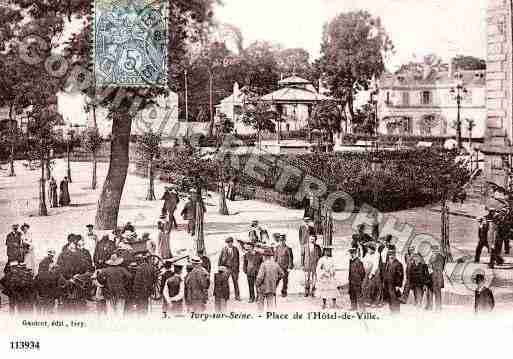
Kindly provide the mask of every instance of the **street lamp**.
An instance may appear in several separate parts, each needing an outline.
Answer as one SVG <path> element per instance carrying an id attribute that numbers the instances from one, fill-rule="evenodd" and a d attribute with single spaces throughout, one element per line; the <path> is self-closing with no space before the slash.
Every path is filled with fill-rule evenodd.
<path id="1" fill-rule="evenodd" d="M 462 131 L 461 126 L 462 128 L 461 113 L 461 103 L 464 98 L 468 93 L 467 89 L 464 86 L 464 84 L 460 74 L 458 74 L 459 79 L 456 85 L 450 89 L 450 93 L 452 97 L 456 100 L 457 106 L 457 118 L 456 122 L 457 138 L 457 144 L 459 151 L 462 147 Z"/>
<path id="2" fill-rule="evenodd" d="M 69 129 L 66 137 L 67 141 L 67 175 L 69 183 L 72 183 L 71 174 L 70 159 L 71 143 L 73 139 L 72 125 L 70 123 L 70 127 Z"/>

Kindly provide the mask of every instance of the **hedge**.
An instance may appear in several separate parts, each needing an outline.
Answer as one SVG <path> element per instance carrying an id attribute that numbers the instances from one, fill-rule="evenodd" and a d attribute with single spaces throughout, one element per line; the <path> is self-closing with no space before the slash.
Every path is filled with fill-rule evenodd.
<path id="1" fill-rule="evenodd" d="M 327 186 L 328 192 L 343 191 L 351 195 L 357 206 L 367 203 L 383 211 L 396 211 L 425 205 L 439 201 L 442 197 L 444 188 L 460 188 L 468 179 L 470 175 L 466 169 L 453 165 L 456 154 L 438 149 L 412 149 L 391 152 L 385 151 L 370 153 L 313 153 L 298 155 L 262 155 L 257 159 L 268 167 L 263 171 L 258 172 L 261 178 L 257 179 L 249 175 L 245 169 L 251 155 L 247 154 L 238 155 L 228 154 L 223 162 L 225 180 L 233 175 L 239 179 L 240 194 L 244 197 L 262 199 L 278 203 L 288 207 L 299 207 L 300 205 L 293 196 L 297 191 L 303 179 L 308 175 L 320 180 Z M 177 181 L 178 177 L 191 178 L 199 178 L 209 189 L 216 189 L 219 178 L 220 162 L 213 158 L 201 158 L 197 154 L 185 153 L 177 149 L 173 149 L 161 154 L 161 159 L 157 165 L 158 171 L 170 181 Z M 281 193 L 276 191 L 275 185 L 283 172 L 283 163 L 302 172 L 300 178 L 294 176 L 290 179 Z M 375 162 L 380 163 L 379 168 L 371 169 Z"/>

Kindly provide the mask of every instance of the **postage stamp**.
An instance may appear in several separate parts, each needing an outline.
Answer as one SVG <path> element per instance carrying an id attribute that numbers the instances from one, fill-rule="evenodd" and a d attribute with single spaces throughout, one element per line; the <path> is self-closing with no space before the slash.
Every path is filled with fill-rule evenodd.
<path id="1" fill-rule="evenodd" d="M 122 87 L 149 86 L 164 87 L 167 83 L 167 61 L 168 57 L 167 40 L 167 22 L 168 2 L 164 0 L 94 0 L 93 55 L 94 69 L 97 86 L 118 86 Z"/>

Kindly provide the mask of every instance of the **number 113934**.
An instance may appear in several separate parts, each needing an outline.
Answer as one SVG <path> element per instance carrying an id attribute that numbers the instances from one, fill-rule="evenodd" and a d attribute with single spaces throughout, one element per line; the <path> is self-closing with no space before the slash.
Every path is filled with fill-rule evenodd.
<path id="1" fill-rule="evenodd" d="M 40 350 L 40 342 L 36 340 L 20 340 L 16 341 L 10 341 L 10 350 L 17 351 L 29 351 Z"/>

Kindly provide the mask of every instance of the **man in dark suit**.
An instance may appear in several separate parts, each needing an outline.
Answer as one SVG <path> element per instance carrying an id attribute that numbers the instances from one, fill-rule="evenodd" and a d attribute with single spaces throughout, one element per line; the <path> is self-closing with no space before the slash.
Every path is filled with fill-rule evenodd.
<path id="1" fill-rule="evenodd" d="M 293 256 L 292 249 L 286 245 L 286 234 L 280 234 L 279 238 L 280 244 L 275 248 L 274 253 L 275 260 L 281 268 L 283 272 L 283 283 L 281 293 L 283 298 L 287 296 L 288 282 L 288 278 L 289 270 L 293 269 Z"/>
<path id="2" fill-rule="evenodd" d="M 421 307 L 424 294 L 424 287 L 430 284 L 430 278 L 428 268 L 422 257 L 419 253 L 415 253 L 413 257 L 413 262 L 410 267 L 407 275 L 409 276 L 410 288 L 413 289 L 415 302 L 415 305 L 419 308 Z"/>
<path id="3" fill-rule="evenodd" d="M 358 249 L 353 247 L 349 249 L 349 252 L 351 257 L 349 265 L 349 293 L 351 304 L 351 310 L 358 310 L 359 306 L 359 302 L 361 298 L 362 292 L 362 286 L 365 276 L 365 270 L 362 262 L 357 255 Z"/>
<path id="4" fill-rule="evenodd" d="M 167 186 L 161 200 L 164 200 L 164 204 L 162 210 L 162 215 L 168 214 L 169 222 L 172 226 L 177 227 L 177 223 L 175 218 L 174 213 L 180 200 L 179 199 L 176 189 Z"/>
<path id="5" fill-rule="evenodd" d="M 479 225 L 478 230 L 478 243 L 476 249 L 474 263 L 479 263 L 480 262 L 480 258 L 483 248 L 487 248 L 489 254 L 490 252 L 490 248 L 488 242 L 488 235 L 489 225 L 487 221 L 482 217 L 481 216 L 478 220 Z"/>
<path id="6" fill-rule="evenodd" d="M 315 234 L 315 229 L 314 229 L 311 217 L 305 216 L 303 220 L 304 221 L 301 225 L 299 229 L 299 239 L 301 258 L 301 266 L 304 266 L 305 248 L 308 245 L 310 236 Z"/>
<path id="7" fill-rule="evenodd" d="M 443 274 L 445 266 L 445 258 L 441 255 L 440 251 L 440 247 L 437 245 L 432 245 L 432 254 L 428 262 L 428 267 L 430 275 L 430 279 L 429 283 L 427 287 L 427 297 L 426 310 L 431 310 L 433 306 L 433 295 L 435 299 L 435 309 L 440 312 L 442 305 L 442 300 L 441 291 L 444 286 L 444 281 Z"/>
<path id="8" fill-rule="evenodd" d="M 12 231 L 8 234 L 6 238 L 7 256 L 7 261 L 9 262 L 13 261 L 17 261 L 21 263 L 24 262 L 24 254 L 22 246 L 21 233 L 18 229 L 20 227 L 16 224 L 12 224 Z"/>
<path id="9" fill-rule="evenodd" d="M 227 245 L 223 248 L 219 257 L 218 266 L 223 266 L 229 269 L 229 274 L 232 279 L 234 288 L 235 296 L 235 300 L 240 301 L 240 295 L 238 283 L 238 278 L 240 266 L 240 261 L 239 252 L 237 248 L 233 246 L 233 241 L 234 241 L 232 237 L 228 237 L 225 241 Z"/>
<path id="10" fill-rule="evenodd" d="M 254 303 L 256 299 L 255 292 L 255 287 L 256 277 L 258 273 L 261 263 L 262 265 L 263 259 L 261 255 L 255 251 L 253 243 L 250 243 L 246 245 L 248 249 L 243 258 L 243 270 L 247 277 L 249 292 L 249 303 Z"/>
<path id="11" fill-rule="evenodd" d="M 384 272 L 383 277 L 384 281 L 384 289 L 388 300 L 391 313 L 399 313 L 400 309 L 400 301 L 399 299 L 401 295 L 400 290 L 402 288 L 404 277 L 404 272 L 403 265 L 397 260 L 396 255 L 396 251 L 395 247 L 391 247 L 393 248 L 388 249 L 388 258 L 386 263 Z"/>

